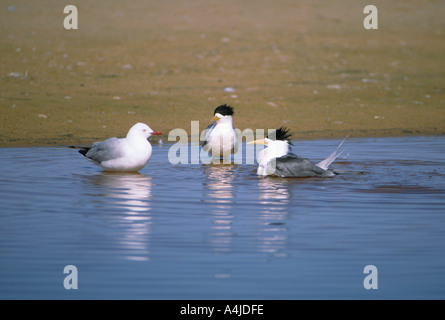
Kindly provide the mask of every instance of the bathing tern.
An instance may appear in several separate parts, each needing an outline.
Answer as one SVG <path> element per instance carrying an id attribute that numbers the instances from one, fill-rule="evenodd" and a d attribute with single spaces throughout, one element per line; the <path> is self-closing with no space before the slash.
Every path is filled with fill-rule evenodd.
<path id="1" fill-rule="evenodd" d="M 343 151 L 339 152 L 339 149 L 347 138 L 344 139 L 334 152 L 324 160 L 316 164 L 305 158 L 303 158 L 291 153 L 291 145 L 289 129 L 282 127 L 274 131 L 271 136 L 261 140 L 256 140 L 248 143 L 251 144 L 264 144 L 266 147 L 258 155 L 258 165 L 257 174 L 261 176 L 295 177 L 333 177 L 336 173 L 328 168 L 340 155 Z"/>

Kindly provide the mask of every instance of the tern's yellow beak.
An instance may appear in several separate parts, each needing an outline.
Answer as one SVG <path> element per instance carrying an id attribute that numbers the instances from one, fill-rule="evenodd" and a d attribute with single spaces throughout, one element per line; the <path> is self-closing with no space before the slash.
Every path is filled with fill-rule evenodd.
<path id="1" fill-rule="evenodd" d="M 220 117 L 215 115 L 210 121 L 211 122 L 213 122 L 221 120 L 221 118 Z"/>
<path id="2" fill-rule="evenodd" d="M 267 145 L 267 141 L 264 139 L 260 139 L 262 140 L 255 140 L 247 143 L 250 144 L 260 144 Z"/>

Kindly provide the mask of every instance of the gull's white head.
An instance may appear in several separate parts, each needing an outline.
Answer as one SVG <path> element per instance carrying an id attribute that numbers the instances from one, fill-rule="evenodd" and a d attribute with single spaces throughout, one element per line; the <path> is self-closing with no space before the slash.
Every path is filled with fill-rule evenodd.
<path id="1" fill-rule="evenodd" d="M 160 135 L 163 133 L 152 130 L 147 124 L 143 123 L 136 123 L 129 131 L 127 135 L 127 138 L 138 137 L 144 137 L 142 138 L 147 139 L 152 135 Z"/>

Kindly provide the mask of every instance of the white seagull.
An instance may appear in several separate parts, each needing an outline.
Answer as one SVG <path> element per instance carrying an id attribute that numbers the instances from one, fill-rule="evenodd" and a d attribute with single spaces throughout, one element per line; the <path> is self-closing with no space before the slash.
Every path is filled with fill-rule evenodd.
<path id="1" fill-rule="evenodd" d="M 340 156 L 343 151 L 339 152 L 339 149 L 346 139 L 346 137 L 333 153 L 326 159 L 314 165 L 310 160 L 298 156 L 292 153 L 290 149 L 291 143 L 289 139 L 291 136 L 288 129 L 282 127 L 275 131 L 274 137 L 270 137 L 260 140 L 249 142 L 249 144 L 263 144 L 267 147 L 258 154 L 258 165 L 257 174 L 261 176 L 268 176 L 270 175 L 282 177 L 331 177 L 337 174 L 333 171 L 329 170 L 329 166 Z"/>
<path id="2" fill-rule="evenodd" d="M 89 160 L 93 162 L 105 171 L 135 172 L 141 170 L 148 162 L 152 153 L 152 147 L 150 143 L 147 139 L 152 135 L 160 135 L 163 133 L 153 131 L 149 126 L 143 123 L 137 123 L 128 132 L 126 138 L 110 138 L 104 141 L 94 143 L 91 147 L 80 147 L 79 153 L 83 155 Z"/>
<path id="3" fill-rule="evenodd" d="M 205 137 L 202 144 L 203 150 L 209 153 L 214 158 L 225 159 L 229 158 L 233 154 L 237 153 L 238 149 L 238 141 L 236 132 L 233 127 L 233 118 L 234 112 L 233 108 L 225 104 L 216 108 L 214 112 L 214 116 L 211 120 L 212 124 L 207 127 Z"/>

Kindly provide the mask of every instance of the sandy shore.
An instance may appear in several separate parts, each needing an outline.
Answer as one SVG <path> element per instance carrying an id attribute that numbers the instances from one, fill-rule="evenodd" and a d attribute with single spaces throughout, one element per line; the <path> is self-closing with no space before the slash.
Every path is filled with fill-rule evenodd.
<path id="1" fill-rule="evenodd" d="M 55 0 L 33 1 L 18 0 L 0 5 L 1 58 L 0 73 L 0 146 L 60 145 L 89 143 L 112 136 L 123 136 L 134 122 L 146 122 L 154 129 L 167 133 L 176 127 L 190 131 L 190 120 L 200 121 L 201 129 L 205 128 L 216 106 L 226 103 L 234 107 L 236 112 L 235 126 L 241 129 L 274 128 L 284 125 L 292 129 L 297 139 L 408 135 L 436 135 L 445 134 L 445 2 L 432 0 L 420 2 L 411 0 L 373 1 L 379 11 L 379 30 L 365 30 L 363 25 L 365 1 L 301 1 L 285 0 L 225 1 L 191 0 L 149 1 L 139 0 L 126 2 L 114 0 L 74 1 L 79 13 L 79 30 L 64 30 L 64 5 Z"/>

